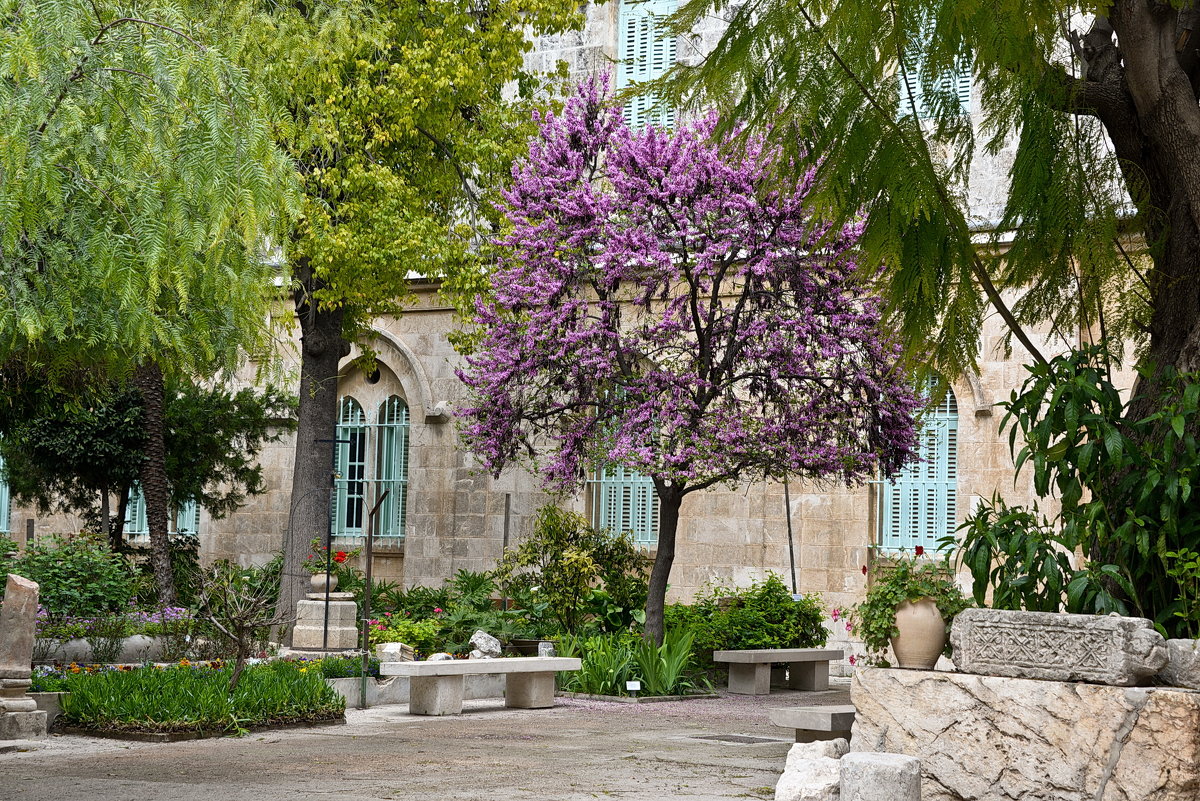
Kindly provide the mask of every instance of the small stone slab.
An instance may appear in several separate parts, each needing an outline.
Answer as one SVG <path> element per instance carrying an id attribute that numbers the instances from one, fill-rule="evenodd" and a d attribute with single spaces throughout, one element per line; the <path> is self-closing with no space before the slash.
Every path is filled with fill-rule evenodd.
<path id="1" fill-rule="evenodd" d="M 851 705 L 831 705 L 827 706 L 778 707 L 768 709 L 771 722 L 778 727 L 794 729 L 797 743 L 807 743 L 840 739 L 848 740 L 855 718 L 855 707 Z"/>
<path id="2" fill-rule="evenodd" d="M 1164 640 L 1148 619 L 1139 618 L 1016 611 L 972 608 L 959 613 L 952 626 L 953 662 L 959 671 L 982 675 L 1062 681 L 1084 681 L 1115 686 L 1131 686 L 1140 684 L 1160 670 L 1167 661 L 1167 648 Z"/>
<path id="3" fill-rule="evenodd" d="M 899 754 L 887 753 L 857 752 L 847 754 L 840 760 L 840 801 L 921 801 L 921 777 L 920 760 L 915 757 Z"/>
<path id="4" fill-rule="evenodd" d="M 1168 662 L 1159 673 L 1157 678 L 1163 683 L 1169 686 L 1196 689 L 1200 689 L 1200 640 L 1184 639 L 1167 640 Z"/>

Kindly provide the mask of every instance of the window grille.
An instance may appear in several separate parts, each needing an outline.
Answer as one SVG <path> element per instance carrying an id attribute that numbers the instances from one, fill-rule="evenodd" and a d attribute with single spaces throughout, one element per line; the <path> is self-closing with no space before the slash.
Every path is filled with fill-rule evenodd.
<path id="1" fill-rule="evenodd" d="M 659 510 L 659 503 L 652 479 L 624 466 L 611 466 L 598 471 L 592 483 L 592 497 L 593 523 L 597 528 L 610 530 L 617 533 L 629 533 L 635 544 L 648 547 L 657 545 Z"/>
<path id="2" fill-rule="evenodd" d="M 333 522 L 332 531 L 336 538 L 355 538 L 363 536 L 364 522 L 364 486 L 366 463 L 367 421 L 361 405 L 352 397 L 345 397 L 341 400 L 339 419 L 336 431 L 336 464 L 334 484 Z"/>
<path id="3" fill-rule="evenodd" d="M 880 483 L 881 522 L 880 545 L 884 551 L 911 550 L 919 545 L 932 550 L 936 548 L 941 537 L 954 534 L 956 525 L 958 409 L 953 392 L 948 389 L 944 400 L 924 418 L 920 434 L 918 460 L 906 466 L 894 480 Z"/>
<path id="4" fill-rule="evenodd" d="M 403 538 L 405 530 L 408 471 L 409 410 L 404 400 L 396 396 L 392 396 L 382 403 L 379 410 L 378 425 L 376 474 L 378 494 L 390 491 L 380 507 L 375 528 L 378 537 Z"/>
<path id="5" fill-rule="evenodd" d="M 665 18 L 674 13 L 677 6 L 677 0 L 621 0 L 618 12 L 618 53 L 617 90 L 662 77 L 676 62 L 676 38 L 666 31 Z M 658 98 L 650 93 L 631 99 L 625 106 L 624 113 L 627 124 L 635 130 L 651 125 L 669 128 L 675 125 L 675 110 L 662 104 Z"/>

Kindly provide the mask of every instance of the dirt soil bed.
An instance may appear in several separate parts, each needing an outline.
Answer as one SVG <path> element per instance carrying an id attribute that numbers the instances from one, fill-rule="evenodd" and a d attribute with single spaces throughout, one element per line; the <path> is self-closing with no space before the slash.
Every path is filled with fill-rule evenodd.
<path id="1" fill-rule="evenodd" d="M 463 716 L 434 718 L 408 715 L 404 705 L 347 711 L 347 725 L 260 732 L 245 737 L 160 744 L 130 743 L 73 735 L 52 736 L 32 751 L 0 753 L 0 795 L 6 801 L 176 801 L 185 797 L 228 801 L 295 801 L 299 799 L 454 799 L 464 801 L 524 800 L 567 801 L 600 798 L 640 800 L 770 798 L 791 744 L 790 732 L 771 725 L 766 709 L 776 706 L 849 703 L 847 684 L 824 692 L 773 691 L 770 696 L 721 695 L 717 698 L 648 704 L 628 704 L 560 698 L 551 710 L 508 710 L 498 698 L 465 702 Z"/>

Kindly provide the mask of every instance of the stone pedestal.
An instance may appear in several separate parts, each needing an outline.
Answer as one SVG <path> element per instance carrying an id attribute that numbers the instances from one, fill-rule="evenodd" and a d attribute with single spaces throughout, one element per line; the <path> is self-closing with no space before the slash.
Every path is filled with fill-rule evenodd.
<path id="1" fill-rule="evenodd" d="M 464 690 L 464 675 L 444 676 L 414 676 L 410 678 L 410 687 L 409 714 L 437 716 L 462 714 Z"/>
<path id="2" fill-rule="evenodd" d="M 36 632 L 36 620 L 39 587 L 36 583 L 19 576 L 8 574 L 3 604 L 0 608 L 0 740 L 31 739 L 45 737 L 47 732 L 46 713 L 37 710 L 37 703 L 26 693 L 31 684 L 31 661 Z"/>
<path id="3" fill-rule="evenodd" d="M 326 614 L 325 593 L 312 593 L 297 603 L 297 616 L 292 635 L 292 646 L 293 650 L 318 651 L 324 648 L 331 651 L 343 651 L 357 648 L 359 639 L 357 609 L 352 593 L 329 593 L 328 614 L 328 632 L 327 645 L 323 646 Z"/>
<path id="4" fill-rule="evenodd" d="M 920 764 L 918 759 L 905 755 L 889 753 L 860 753 L 848 753 L 842 758 L 840 768 L 840 801 L 922 801 Z"/>
<path id="5" fill-rule="evenodd" d="M 1196 801 L 1200 796 L 1200 693 L 1162 688 L 1131 688 L 1082 683 L 909 670 L 865 669 L 855 673 L 851 696 L 857 711 L 851 750 L 901 753 L 921 760 L 923 801 L 1014 801 L 1018 799 L 1068 801 L 1129 801 L 1137 798 L 1158 801 Z"/>
<path id="6" fill-rule="evenodd" d="M 506 679 L 505 702 L 506 707 L 530 709 L 547 708 L 554 706 L 555 682 L 553 673 L 510 673 Z"/>

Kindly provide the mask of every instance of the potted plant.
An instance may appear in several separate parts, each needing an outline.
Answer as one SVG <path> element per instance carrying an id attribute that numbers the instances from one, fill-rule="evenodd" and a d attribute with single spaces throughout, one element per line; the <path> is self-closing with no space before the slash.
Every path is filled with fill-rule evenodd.
<path id="1" fill-rule="evenodd" d="M 303 564 L 304 568 L 313 575 L 310 580 L 310 590 L 314 593 L 325 593 L 327 582 L 331 593 L 338 587 L 339 579 L 338 570 L 347 569 L 346 562 L 362 553 L 360 548 L 349 551 L 337 550 L 332 555 L 328 554 L 329 549 L 322 544 L 320 540 L 313 539 L 310 552 Z M 331 572 L 327 573 L 326 568 L 328 563 Z"/>
<path id="2" fill-rule="evenodd" d="M 948 555 L 939 559 L 925 558 L 925 548 L 917 546 L 912 556 L 902 551 L 874 561 L 874 568 L 870 572 L 871 581 L 864 601 L 852 609 L 850 614 L 853 630 L 864 642 L 869 663 L 889 667 L 885 654 L 890 644 L 900 667 L 920 669 L 931 669 L 946 647 L 948 630 L 953 617 L 971 604 L 955 582 Z"/>

